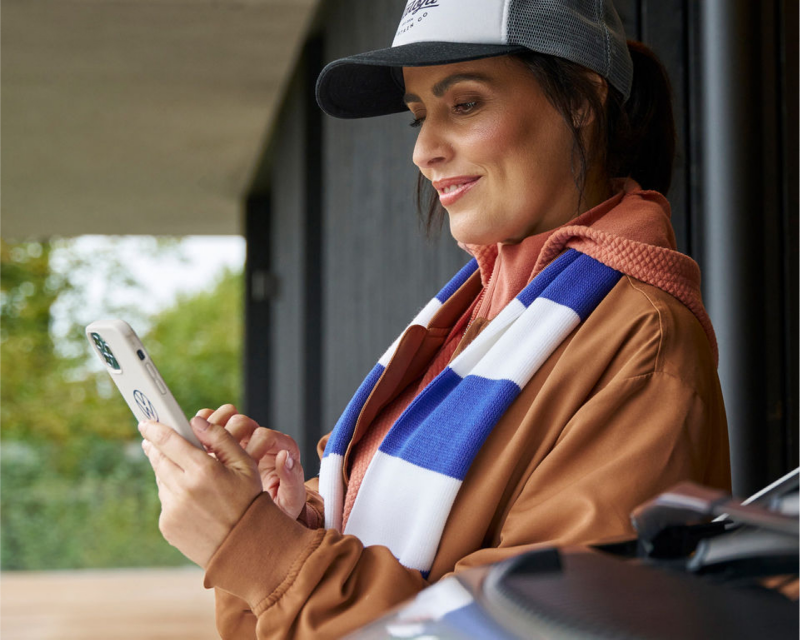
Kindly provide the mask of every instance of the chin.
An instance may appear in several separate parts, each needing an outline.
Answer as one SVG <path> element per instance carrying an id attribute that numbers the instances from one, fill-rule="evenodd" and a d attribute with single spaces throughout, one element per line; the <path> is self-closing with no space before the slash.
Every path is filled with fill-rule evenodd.
<path id="1" fill-rule="evenodd" d="M 498 241 L 484 234 L 469 233 L 454 231 L 451 228 L 451 235 L 459 244 L 478 245 L 487 245 L 496 244 Z"/>
<path id="2" fill-rule="evenodd" d="M 478 245 L 492 245 L 502 241 L 497 235 L 495 230 L 477 227 L 474 225 L 463 224 L 464 220 L 456 222 L 451 214 L 448 214 L 450 232 L 453 238 L 458 242 L 463 244 Z M 460 213 L 459 218 L 463 217 L 464 213 Z"/>

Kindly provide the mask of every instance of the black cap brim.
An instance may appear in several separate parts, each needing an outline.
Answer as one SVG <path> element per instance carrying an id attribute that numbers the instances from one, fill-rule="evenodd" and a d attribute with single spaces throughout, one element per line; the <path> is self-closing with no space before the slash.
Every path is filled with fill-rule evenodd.
<path id="1" fill-rule="evenodd" d="M 360 54 L 334 61 L 325 67 L 317 80 L 316 95 L 318 104 L 327 114 L 339 118 L 363 118 L 402 112 L 406 109 L 403 98 L 405 92 L 401 75 L 395 70 L 404 67 L 433 66 L 512 54 L 527 51 L 524 46 L 441 42 L 419 42 Z"/>

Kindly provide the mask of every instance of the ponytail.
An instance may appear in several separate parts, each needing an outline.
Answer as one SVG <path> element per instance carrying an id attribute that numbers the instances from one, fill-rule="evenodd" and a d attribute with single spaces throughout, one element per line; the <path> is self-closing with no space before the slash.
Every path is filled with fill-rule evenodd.
<path id="1" fill-rule="evenodd" d="M 666 194 L 670 187 L 674 160 L 676 135 L 672 105 L 672 93 L 666 70 L 652 51 L 642 43 L 629 41 L 628 46 L 633 63 L 633 82 L 629 99 L 623 103 L 619 93 L 611 89 L 607 104 L 606 171 L 609 178 L 630 176 L 640 184 L 643 189 L 654 190 Z"/>

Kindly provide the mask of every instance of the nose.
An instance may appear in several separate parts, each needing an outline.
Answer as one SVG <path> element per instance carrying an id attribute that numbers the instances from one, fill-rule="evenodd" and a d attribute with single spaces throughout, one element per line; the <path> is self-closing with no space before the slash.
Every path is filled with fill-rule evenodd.
<path id="1" fill-rule="evenodd" d="M 414 149 L 412 159 L 414 163 L 421 171 L 444 163 L 451 159 L 453 152 L 453 148 L 445 133 L 429 119 L 421 126 Z"/>

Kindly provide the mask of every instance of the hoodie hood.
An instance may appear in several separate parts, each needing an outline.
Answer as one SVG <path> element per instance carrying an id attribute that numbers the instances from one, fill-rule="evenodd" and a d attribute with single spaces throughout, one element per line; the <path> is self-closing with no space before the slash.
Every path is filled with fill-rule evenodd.
<path id="1" fill-rule="evenodd" d="M 575 249 L 624 274 L 663 290 L 682 302 L 698 319 L 708 338 L 716 361 L 718 362 L 718 347 L 714 331 L 702 301 L 699 265 L 688 256 L 677 251 L 674 232 L 670 222 L 671 210 L 667 199 L 659 192 L 643 190 L 633 179 L 618 180 L 620 192 L 565 225 L 545 234 L 527 239 L 522 242 L 538 245 L 530 260 L 535 261 L 528 277 L 529 282 L 567 248 Z M 502 263 L 506 246 L 462 246 L 479 261 L 483 283 L 486 287 L 494 273 Z"/>
<path id="2" fill-rule="evenodd" d="M 551 261 L 565 249 L 572 248 L 591 257 L 620 272 L 665 291 L 680 301 L 697 317 L 709 340 L 715 360 L 718 365 L 718 347 L 712 324 L 702 302 L 700 268 L 694 260 L 676 250 L 674 234 L 670 222 L 670 207 L 663 195 L 655 191 L 643 191 L 635 182 L 618 195 L 620 202 L 592 226 L 569 225 L 558 229 L 550 236 L 540 254 L 532 275 L 536 275 Z"/>

